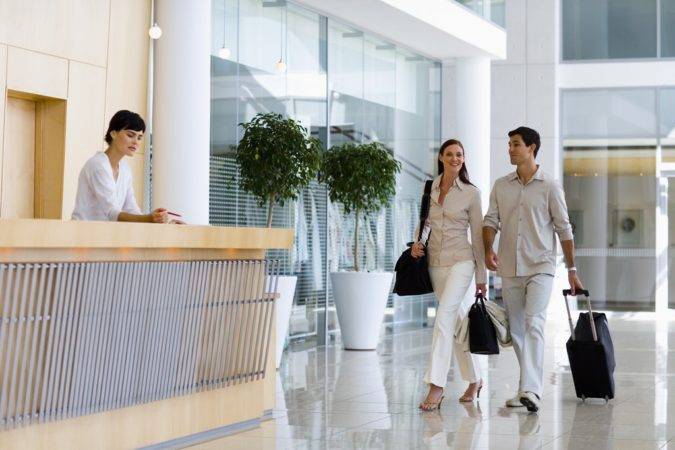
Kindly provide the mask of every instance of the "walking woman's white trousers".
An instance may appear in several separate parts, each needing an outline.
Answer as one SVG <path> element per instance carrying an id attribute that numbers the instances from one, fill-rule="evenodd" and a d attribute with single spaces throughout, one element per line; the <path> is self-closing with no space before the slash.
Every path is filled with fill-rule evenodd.
<path id="1" fill-rule="evenodd" d="M 455 344 L 454 337 L 455 327 L 462 303 L 473 280 L 474 270 L 474 262 L 469 260 L 459 262 L 450 267 L 429 267 L 430 277 L 438 303 L 435 322 L 429 366 L 424 378 L 425 382 L 441 387 L 446 385 L 447 375 L 451 365 L 451 361 L 454 350 L 462 378 L 469 383 L 477 382 L 480 378 L 479 366 L 475 356 L 468 352 L 461 351 L 461 345 Z"/>

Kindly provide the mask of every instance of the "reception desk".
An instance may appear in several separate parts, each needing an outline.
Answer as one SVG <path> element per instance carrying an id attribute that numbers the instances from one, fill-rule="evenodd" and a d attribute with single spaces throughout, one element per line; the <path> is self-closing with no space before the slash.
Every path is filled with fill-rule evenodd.
<path id="1" fill-rule="evenodd" d="M 175 448 L 257 425 L 274 406 L 274 286 L 278 265 L 265 259 L 265 250 L 291 248 L 293 230 L 42 220 L 0 220 L 0 448 Z"/>

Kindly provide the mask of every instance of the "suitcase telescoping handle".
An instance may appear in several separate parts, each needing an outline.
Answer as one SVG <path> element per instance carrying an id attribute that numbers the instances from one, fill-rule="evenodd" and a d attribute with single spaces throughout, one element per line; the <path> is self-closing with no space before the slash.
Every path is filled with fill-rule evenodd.
<path id="1" fill-rule="evenodd" d="M 574 293 L 577 295 L 583 294 L 586 298 L 589 314 L 589 318 L 593 339 L 593 340 L 597 342 L 597 334 L 593 316 L 593 313 L 590 300 L 590 295 L 588 290 L 584 290 L 579 289 Z M 569 306 L 567 299 L 567 296 L 573 295 L 572 294 L 570 289 L 563 290 L 563 295 L 565 298 L 565 304 L 568 315 L 568 319 L 571 333 L 572 339 L 575 340 L 575 336 L 573 323 Z"/>

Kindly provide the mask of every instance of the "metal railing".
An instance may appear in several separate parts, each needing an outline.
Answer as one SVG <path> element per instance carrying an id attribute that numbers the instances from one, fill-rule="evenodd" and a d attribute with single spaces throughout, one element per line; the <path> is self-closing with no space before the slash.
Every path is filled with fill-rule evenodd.
<path id="1" fill-rule="evenodd" d="M 88 414 L 221 387 L 264 377 L 271 334 L 274 302 L 279 265 L 276 261 L 235 260 L 225 261 L 0 264 L 0 430 Z"/>

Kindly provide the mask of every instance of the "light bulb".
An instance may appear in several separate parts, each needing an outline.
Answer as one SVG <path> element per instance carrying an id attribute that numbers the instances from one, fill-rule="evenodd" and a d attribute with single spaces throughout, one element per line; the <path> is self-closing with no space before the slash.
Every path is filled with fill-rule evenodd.
<path id="1" fill-rule="evenodd" d="M 230 49 L 224 46 L 223 47 L 219 49 L 218 54 L 219 57 L 223 59 L 227 59 L 231 56 L 231 52 Z"/>
<path id="2" fill-rule="evenodd" d="M 278 62 L 275 65 L 277 71 L 280 72 L 284 72 L 287 70 L 287 66 L 285 62 L 284 62 L 282 58 L 280 58 Z"/>
<path id="3" fill-rule="evenodd" d="M 155 39 L 159 39 L 162 35 L 162 30 L 156 22 L 155 22 L 153 26 L 149 29 L 148 33 L 151 38 L 157 40 Z"/>

